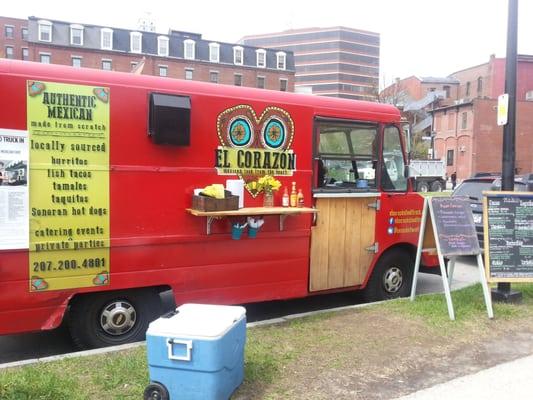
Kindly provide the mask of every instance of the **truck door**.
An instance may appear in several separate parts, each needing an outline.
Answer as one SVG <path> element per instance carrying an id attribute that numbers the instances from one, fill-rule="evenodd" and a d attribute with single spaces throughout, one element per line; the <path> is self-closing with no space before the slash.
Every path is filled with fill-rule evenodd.
<path id="1" fill-rule="evenodd" d="M 316 120 L 314 138 L 315 176 L 316 180 L 313 192 L 315 206 L 318 210 L 316 225 L 312 227 L 310 265 L 310 276 L 309 291 L 316 291 L 355 286 L 363 283 L 373 258 L 375 249 L 375 232 L 376 210 L 380 195 L 377 186 L 376 172 L 377 162 L 378 124 L 372 124 L 324 119 Z"/>

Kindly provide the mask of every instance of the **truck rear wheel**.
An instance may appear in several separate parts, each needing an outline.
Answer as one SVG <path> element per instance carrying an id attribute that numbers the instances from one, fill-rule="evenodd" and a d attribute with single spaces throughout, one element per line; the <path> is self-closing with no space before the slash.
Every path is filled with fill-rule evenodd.
<path id="1" fill-rule="evenodd" d="M 103 347 L 128 343 L 143 340 L 149 323 L 161 314 L 161 303 L 157 292 L 149 289 L 108 292 L 83 295 L 74 299 L 70 306 L 68 317 L 68 325 L 73 340 L 76 345 L 83 349 Z"/>
<path id="2" fill-rule="evenodd" d="M 407 251 L 400 249 L 392 249 L 382 255 L 376 264 L 363 295 L 367 301 L 377 301 L 409 296 L 410 295 L 413 273 L 413 260 Z"/>
<path id="3" fill-rule="evenodd" d="M 439 181 L 435 181 L 431 183 L 431 191 L 434 192 L 441 192 L 443 190 L 443 186 L 441 182 Z"/>
<path id="4" fill-rule="evenodd" d="M 427 192 L 429 191 L 429 187 L 428 183 L 424 181 L 419 181 L 416 186 L 417 192 Z"/>

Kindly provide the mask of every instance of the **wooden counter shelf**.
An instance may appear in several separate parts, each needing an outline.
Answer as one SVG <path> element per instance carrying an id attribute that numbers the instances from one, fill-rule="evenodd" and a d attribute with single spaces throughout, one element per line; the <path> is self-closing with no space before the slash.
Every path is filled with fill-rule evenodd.
<path id="1" fill-rule="evenodd" d="M 202 211 L 190 208 L 186 209 L 187 212 L 195 216 L 202 217 L 207 217 L 206 234 L 211 235 L 211 224 L 213 220 L 230 217 L 243 217 L 254 216 L 275 215 L 279 215 L 279 227 L 280 231 L 284 231 L 284 221 L 287 216 L 310 213 L 315 213 L 319 210 L 313 208 L 303 207 L 247 207 L 236 210 L 216 211 Z"/>

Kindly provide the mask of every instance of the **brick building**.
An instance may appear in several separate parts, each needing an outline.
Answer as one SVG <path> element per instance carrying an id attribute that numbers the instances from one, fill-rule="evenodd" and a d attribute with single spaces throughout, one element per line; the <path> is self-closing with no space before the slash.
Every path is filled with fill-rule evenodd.
<path id="1" fill-rule="evenodd" d="M 424 77 L 413 76 L 403 79 L 398 79 L 382 91 L 379 96 L 380 101 L 396 105 L 402 112 L 402 116 L 404 120 L 410 123 L 412 134 L 424 137 L 434 138 L 434 122 L 432 112 L 433 109 L 453 104 L 457 98 L 460 82 L 456 79 L 452 77 Z M 434 153 L 434 144 L 432 140 L 429 145 L 429 150 L 427 156 L 431 157 Z"/>
<path id="2" fill-rule="evenodd" d="M 8 58 L 25 60 L 29 60 L 29 52 L 27 38 L 28 40 L 28 21 L 19 19 L 12 18 L 0 17 L 0 55 L 4 58 Z"/>
<path id="3" fill-rule="evenodd" d="M 249 36 L 245 36 L 240 42 L 250 45 L 268 48 L 275 48 L 294 53 L 295 71 L 295 90 L 311 89 L 313 94 L 354 99 L 375 101 L 377 97 L 379 81 L 379 68 L 380 34 L 376 33 L 343 27 L 332 27 L 330 28 L 314 28 L 291 30 L 282 32 Z"/>
<path id="4" fill-rule="evenodd" d="M 436 134 L 435 141 L 436 156 L 446 160 L 448 175 L 455 171 L 460 180 L 479 172 L 501 172 L 502 160 L 503 127 L 497 125 L 497 97 L 504 92 L 505 78 L 505 58 L 498 58 L 491 56 L 488 62 L 458 71 L 450 75 L 459 81 L 458 96 L 454 104 L 434 110 L 434 121 Z M 519 55 L 517 62 L 516 156 L 515 163 L 517 173 L 533 173 L 533 55 Z"/>
<path id="5" fill-rule="evenodd" d="M 460 82 L 456 79 L 452 77 L 424 77 L 412 76 L 402 79 L 396 79 L 396 81 L 381 91 L 380 96 L 380 101 L 396 105 L 398 107 L 402 108 L 408 104 L 422 100 L 430 94 L 436 92 L 443 92 L 440 98 L 440 104 L 446 105 L 452 103 L 458 97 L 458 90 Z"/>
<path id="6" fill-rule="evenodd" d="M 0 17 L 0 24 L 3 34 L 0 38 L 0 45 L 4 50 L 3 54 L 5 58 L 23 59 L 31 61 L 128 72 L 136 70 L 138 73 L 242 86 L 256 87 L 274 90 L 294 91 L 294 58 L 291 52 L 206 40 L 199 34 L 172 30 L 165 34 L 75 23 L 30 17 L 26 20 Z"/>

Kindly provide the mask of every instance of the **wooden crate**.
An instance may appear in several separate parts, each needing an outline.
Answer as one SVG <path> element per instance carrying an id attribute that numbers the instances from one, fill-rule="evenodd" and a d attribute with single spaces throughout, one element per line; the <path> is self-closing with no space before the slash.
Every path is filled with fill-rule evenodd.
<path id="1" fill-rule="evenodd" d="M 226 198 L 222 199 L 218 199 L 210 197 L 197 195 L 193 195 L 192 208 L 200 211 L 216 211 L 237 210 L 239 203 L 239 196 L 229 195 L 226 192 Z"/>

